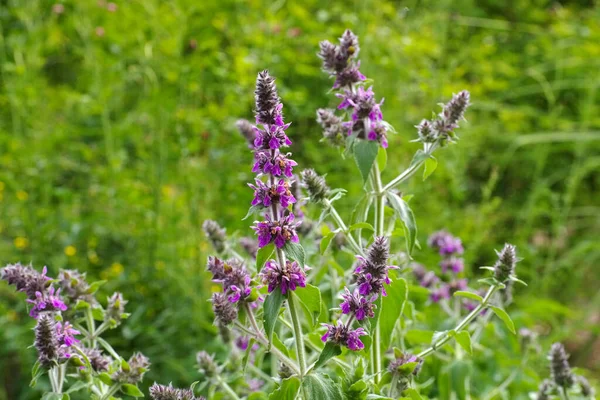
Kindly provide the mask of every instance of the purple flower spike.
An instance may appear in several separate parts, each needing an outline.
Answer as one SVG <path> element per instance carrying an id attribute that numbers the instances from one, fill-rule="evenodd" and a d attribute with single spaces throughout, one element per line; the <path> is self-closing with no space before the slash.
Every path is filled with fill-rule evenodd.
<path id="1" fill-rule="evenodd" d="M 73 336 L 81 334 L 79 331 L 74 329 L 68 321 L 63 324 L 60 322 L 56 322 L 57 337 L 60 343 L 68 347 L 80 342 L 80 341 Z"/>
<path id="2" fill-rule="evenodd" d="M 322 336 L 321 340 L 325 342 L 329 341 L 335 344 L 346 346 L 351 350 L 355 351 L 363 349 L 364 345 L 359 338 L 368 334 L 363 328 L 359 328 L 352 330 L 344 325 L 341 321 L 337 321 L 336 325 L 326 324 L 321 324 L 327 328 L 327 332 Z"/>
<path id="3" fill-rule="evenodd" d="M 263 150 L 255 152 L 255 163 L 252 172 L 257 173 L 270 174 L 276 177 L 280 177 L 283 175 L 289 178 L 293 177 L 293 167 L 297 165 L 297 163 L 289 158 L 292 153 L 282 154 L 277 150 L 272 154 L 270 150 Z"/>
<path id="4" fill-rule="evenodd" d="M 373 318 L 375 305 L 373 303 L 376 299 L 378 295 L 372 295 L 368 297 L 362 296 L 359 289 L 355 289 L 352 294 L 346 287 L 345 289 L 345 293 L 341 295 L 344 300 L 340 306 L 343 314 L 351 314 L 355 315 L 356 319 L 360 321 L 366 317 Z"/>
<path id="5" fill-rule="evenodd" d="M 439 250 L 440 255 L 446 256 L 456 254 L 462 254 L 464 250 L 462 242 L 459 238 L 453 236 L 449 233 L 445 231 L 439 231 L 434 233 L 429 237 L 428 241 L 428 245 L 433 248 Z"/>
<path id="6" fill-rule="evenodd" d="M 461 258 L 451 257 L 441 261 L 440 264 L 443 273 L 448 273 L 446 272 L 451 271 L 452 273 L 457 274 L 463 271 L 464 269 L 464 260 Z"/>
<path id="7" fill-rule="evenodd" d="M 50 287 L 46 293 L 39 292 L 39 291 L 35 293 L 35 300 L 27 299 L 27 302 L 34 304 L 30 312 L 30 316 L 37 319 L 41 311 L 42 312 L 63 311 L 67 311 L 67 305 L 59 298 L 60 289 L 55 291 L 54 287 Z"/>
<path id="8" fill-rule="evenodd" d="M 306 287 L 306 274 L 296 261 L 291 262 L 287 260 L 285 268 L 283 268 L 276 262 L 270 259 L 265 265 L 261 273 L 262 280 L 268 287 L 268 292 L 270 293 L 279 287 L 283 295 L 290 291 L 294 291 L 298 286 L 302 287 Z"/>
<path id="9" fill-rule="evenodd" d="M 437 303 L 441 301 L 442 299 L 446 299 L 450 298 L 450 293 L 449 286 L 445 284 L 444 284 L 438 288 L 433 290 L 430 295 L 430 298 L 432 302 Z"/>
<path id="10" fill-rule="evenodd" d="M 289 213 L 285 215 L 287 211 L 283 210 L 278 221 L 273 221 L 269 215 L 265 214 L 266 221 L 256 221 L 253 228 L 258 236 L 260 249 L 273 241 L 278 248 L 281 248 L 289 241 L 296 243 L 298 242 L 298 237 L 295 229 L 300 225 L 300 222 L 294 222 L 294 213 Z"/>
<path id="11" fill-rule="evenodd" d="M 256 185 L 248 184 L 254 191 L 254 198 L 252 202 L 253 207 L 261 205 L 264 207 L 268 207 L 274 204 L 280 204 L 285 208 L 297 201 L 290 190 L 289 184 L 283 179 L 279 180 L 275 185 L 271 186 L 267 185 L 259 179 L 255 180 Z"/>

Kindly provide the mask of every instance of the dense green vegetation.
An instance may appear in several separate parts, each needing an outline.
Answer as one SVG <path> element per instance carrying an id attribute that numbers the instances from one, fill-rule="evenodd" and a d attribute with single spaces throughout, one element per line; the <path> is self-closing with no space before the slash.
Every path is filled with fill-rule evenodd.
<path id="1" fill-rule="evenodd" d="M 359 1 L 351 2 L 293 1 L 222 1 L 216 2 L 140 0 L 108 4 L 103 1 L 68 1 L 59 7 L 51 1 L 7 0 L 0 7 L 0 252 L 3 264 L 18 261 L 48 267 L 54 276 L 59 268 L 79 268 L 93 278 L 110 280 L 101 292 L 123 291 L 132 316 L 111 342 L 125 355 L 135 347 L 148 355 L 153 364 L 148 380 L 186 384 L 198 379 L 193 367 L 196 350 L 227 351 L 212 341 L 216 331 L 207 301 L 212 286 L 203 268 L 210 249 L 200 227 L 205 218 L 215 218 L 232 232 L 250 235 L 249 221 L 242 221 L 253 193 L 245 184 L 253 177 L 249 167 L 252 156 L 233 124 L 240 117 L 251 118 L 255 73 L 267 67 L 277 79 L 290 127 L 294 156 L 301 168 L 310 167 L 326 174 L 331 187 L 345 187 L 355 199 L 360 192 L 360 179 L 347 178 L 358 173 L 352 160 L 341 161 L 336 150 L 322 145 L 315 109 L 335 103 L 316 54 L 320 39 L 335 40 L 347 26 L 361 36 L 361 70 L 373 80 L 378 95 L 386 98 L 382 111 L 400 134 L 390 137 L 387 180 L 409 163 L 416 148 L 414 125 L 459 89 L 470 90 L 473 103 L 459 143 L 437 154 L 441 165 L 427 181 L 410 183 L 402 189 L 413 193 L 421 243 L 431 231 L 446 228 L 463 239 L 471 277 L 481 275 L 477 268 L 489 261 L 506 240 L 516 244 L 523 258 L 518 275 L 530 284 L 517 290 L 513 315 L 517 326 L 538 330 L 544 350 L 557 339 L 566 343 L 573 365 L 587 370 L 589 378 L 600 371 L 599 309 L 600 211 L 597 199 L 600 185 L 600 9 L 582 2 L 512 1 Z M 38 398 L 27 386 L 34 352 L 30 350 L 32 321 L 27 317 L 22 297 L 0 283 L 0 399 Z M 484 351 L 474 356 L 475 380 L 486 377 L 478 389 L 488 391 L 503 380 L 520 361 L 516 337 L 503 338 L 513 353 L 489 358 Z M 524 374 L 514 382 L 519 391 L 536 389 L 535 375 L 546 376 L 544 352 L 533 356 Z M 424 248 L 415 259 L 433 266 L 436 257 Z M 346 216 L 351 211 L 342 198 L 339 206 Z"/>

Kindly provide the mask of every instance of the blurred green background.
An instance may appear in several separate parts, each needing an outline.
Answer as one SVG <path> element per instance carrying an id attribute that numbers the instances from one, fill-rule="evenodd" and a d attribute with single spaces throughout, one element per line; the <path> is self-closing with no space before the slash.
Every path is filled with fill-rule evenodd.
<path id="1" fill-rule="evenodd" d="M 125 357 L 136 348 L 149 356 L 154 365 L 148 379 L 187 385 L 198 378 L 192 363 L 198 348 L 217 348 L 207 298 L 211 286 L 203 265 L 210 249 L 201 229 L 203 219 L 214 218 L 233 232 L 249 235 L 248 221 L 243 221 L 252 194 L 249 188 L 251 154 L 233 126 L 238 117 L 252 118 L 254 81 L 257 72 L 266 67 L 275 75 L 289 122 L 294 155 L 301 168 L 310 167 L 327 174 L 330 185 L 350 190 L 339 206 L 346 217 L 361 191 L 360 178 L 352 160 L 341 161 L 335 149 L 322 146 L 314 110 L 336 104 L 316 54 L 320 39 L 336 40 L 347 27 L 361 39 L 362 72 L 374 80 L 376 95 L 385 97 L 384 116 L 400 133 L 390 138 L 386 181 L 406 167 L 417 148 L 414 126 L 460 89 L 470 90 L 473 104 L 460 131 L 461 142 L 436 154 L 441 165 L 425 183 L 416 178 L 402 189 L 415 195 L 412 205 L 418 220 L 422 244 L 430 232 L 446 227 L 465 242 L 467 263 L 475 270 L 493 260 L 493 249 L 510 240 L 524 258 L 518 273 L 530 286 L 518 289 L 511 311 L 517 325 L 538 330 L 544 350 L 555 340 L 565 341 L 573 364 L 589 370 L 588 377 L 600 372 L 600 203 L 600 8 L 591 1 L 494 0 L 424 1 L 209 1 L 181 0 L 79 1 L 3 0 L 0 4 L 0 252 L 3 264 L 19 261 L 47 267 L 53 275 L 61 268 L 79 268 L 93 279 L 109 279 L 102 295 L 122 290 L 133 315 L 123 327 L 108 336 Z M 33 323 L 26 314 L 23 296 L 0 283 L 0 399 L 36 398 L 40 395 L 28 388 Z M 482 367 L 480 373 L 506 375 L 511 365 Z M 542 353 L 531 369 L 547 377 Z"/>

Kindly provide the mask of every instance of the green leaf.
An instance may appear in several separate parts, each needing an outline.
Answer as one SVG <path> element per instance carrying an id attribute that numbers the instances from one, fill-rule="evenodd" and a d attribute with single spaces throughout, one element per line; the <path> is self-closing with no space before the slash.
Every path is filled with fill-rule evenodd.
<path id="1" fill-rule="evenodd" d="M 389 348 L 394 328 L 401 317 L 408 297 L 408 286 L 406 280 L 402 278 L 398 278 L 393 280 L 392 284 L 386 287 L 387 296 L 383 297 L 381 306 L 382 308 L 379 321 L 381 346 L 382 346 L 381 350 L 384 352 Z"/>
<path id="2" fill-rule="evenodd" d="M 458 343 L 468 354 L 472 355 L 472 345 L 470 335 L 468 331 L 464 330 L 463 331 L 457 332 L 454 336 L 455 339 Z"/>
<path id="3" fill-rule="evenodd" d="M 87 383 L 83 381 L 79 381 L 75 383 L 70 387 L 68 389 L 65 393 L 71 393 L 76 392 L 88 386 L 88 383 Z"/>
<path id="4" fill-rule="evenodd" d="M 366 183 L 369 177 L 370 172 L 374 162 L 377 156 L 379 148 L 379 143 L 375 141 L 365 140 L 358 140 L 354 145 L 354 154 L 356 163 L 363 178 L 363 183 Z"/>
<path id="5" fill-rule="evenodd" d="M 127 395 L 138 398 L 139 397 L 144 397 L 144 395 L 141 391 L 136 385 L 128 384 L 124 383 L 126 384 L 122 384 L 121 389 L 122 392 Z"/>
<path id="6" fill-rule="evenodd" d="M 98 379 L 105 384 L 109 386 L 111 386 L 113 383 L 111 376 L 107 373 L 105 372 L 98 374 Z"/>
<path id="7" fill-rule="evenodd" d="M 416 221 L 412 211 L 408 204 L 400 197 L 394 193 L 388 193 L 388 197 L 391 206 L 396 212 L 403 224 L 405 235 L 407 250 L 409 256 L 412 252 L 416 243 L 417 229 Z"/>
<path id="8" fill-rule="evenodd" d="M 411 159 L 410 167 L 411 167 L 424 161 L 429 157 L 423 150 L 419 149 L 415 154 L 412 160 Z"/>
<path id="9" fill-rule="evenodd" d="M 335 232 L 330 232 L 326 235 L 323 238 L 320 243 L 320 255 L 324 255 L 334 237 L 336 236 L 336 232 L 334 231 Z"/>
<path id="10" fill-rule="evenodd" d="M 405 390 L 404 393 L 408 395 L 410 399 L 415 400 L 423 400 L 423 398 L 416 390 L 412 388 L 409 388 Z"/>
<path id="11" fill-rule="evenodd" d="M 85 292 L 88 294 L 94 294 L 100 287 L 106 283 L 106 280 L 99 280 L 101 281 L 96 281 L 90 284 L 90 285 L 87 291 Z"/>
<path id="12" fill-rule="evenodd" d="M 370 205 L 373 199 L 369 194 L 365 194 L 357 204 L 353 210 L 351 216 L 351 222 L 352 224 L 365 221 L 367 211 L 370 207 Z"/>
<path id="13" fill-rule="evenodd" d="M 256 270 L 258 274 L 262 269 L 267 260 L 270 259 L 275 249 L 275 244 L 271 243 L 259 249 L 256 256 Z"/>
<path id="14" fill-rule="evenodd" d="M 501 308 L 494 306 L 489 305 L 491 306 L 488 307 L 493 310 L 493 311 L 505 324 L 510 331 L 514 334 L 516 334 L 515 326 L 512 320 L 508 314 L 507 315 L 506 311 Z"/>
<path id="15" fill-rule="evenodd" d="M 91 310 L 93 318 L 93 319 L 97 321 L 104 321 L 104 310 L 100 307 L 95 307 Z"/>
<path id="16" fill-rule="evenodd" d="M 360 222 L 352 225 L 348 228 L 348 232 L 351 232 L 357 229 L 370 229 L 368 230 L 373 231 L 375 230 L 373 226 L 370 224 L 366 222 Z"/>
<path id="17" fill-rule="evenodd" d="M 79 299 L 76 303 L 74 309 L 77 310 L 85 309 L 90 307 L 90 304 L 87 302 L 83 300 Z"/>
<path id="18" fill-rule="evenodd" d="M 313 285 L 307 284 L 306 287 L 299 287 L 291 294 L 297 296 L 301 303 L 312 320 L 312 325 L 313 327 L 317 324 L 321 310 L 321 293 L 319 289 Z"/>
<path id="19" fill-rule="evenodd" d="M 292 377 L 282 380 L 281 384 L 278 389 L 273 392 L 269 396 L 268 400 L 295 400 L 297 394 L 300 387 L 300 380 L 296 377 Z"/>
<path id="20" fill-rule="evenodd" d="M 479 302 L 483 302 L 483 298 L 477 294 L 472 292 L 462 291 L 456 291 L 453 295 L 453 296 L 469 298 L 470 299 L 475 300 Z"/>
<path id="21" fill-rule="evenodd" d="M 342 400 L 343 398 L 339 386 L 334 383 L 328 376 L 314 373 L 306 376 L 302 384 L 303 386 L 303 391 L 306 395 L 306 399 L 331 400 Z"/>
<path id="22" fill-rule="evenodd" d="M 341 354 L 342 353 L 341 346 L 334 344 L 331 342 L 327 342 L 313 368 L 315 370 L 323 365 L 330 359 Z"/>
<path id="23" fill-rule="evenodd" d="M 380 146 L 379 147 L 376 160 L 380 171 L 382 171 L 386 168 L 387 162 L 387 153 L 386 149 Z"/>
<path id="24" fill-rule="evenodd" d="M 405 335 L 405 339 L 409 341 L 410 343 L 429 344 L 431 343 L 433 338 L 434 332 L 429 330 L 408 330 Z"/>
<path id="25" fill-rule="evenodd" d="M 266 334 L 269 341 L 269 349 L 271 345 L 271 339 L 277 318 L 282 304 L 285 298 L 280 289 L 277 288 L 267 296 L 264 303 L 264 311 L 263 320 Z"/>
<path id="26" fill-rule="evenodd" d="M 289 348 L 285 346 L 285 345 L 280 339 L 277 333 L 273 333 L 272 338 L 272 345 L 279 350 L 285 355 L 289 357 Z"/>
<path id="27" fill-rule="evenodd" d="M 305 264 L 305 253 L 304 249 L 301 244 L 288 241 L 283 248 L 284 252 L 286 256 L 293 260 L 297 261 L 303 268 Z"/>
<path id="28" fill-rule="evenodd" d="M 425 160 L 424 166 L 425 166 L 423 174 L 423 181 L 425 181 L 435 170 L 437 168 L 438 162 L 436 158 L 432 156 L 428 156 L 430 157 Z"/>
<path id="29" fill-rule="evenodd" d="M 383 296 L 379 296 L 373 303 L 375 305 L 374 316 L 370 321 L 370 326 L 375 327 L 378 323 L 380 319 L 382 308 L 382 301 Z M 366 352 L 370 350 L 371 342 L 371 336 L 365 336 L 361 339 L 365 346 L 364 351 Z"/>

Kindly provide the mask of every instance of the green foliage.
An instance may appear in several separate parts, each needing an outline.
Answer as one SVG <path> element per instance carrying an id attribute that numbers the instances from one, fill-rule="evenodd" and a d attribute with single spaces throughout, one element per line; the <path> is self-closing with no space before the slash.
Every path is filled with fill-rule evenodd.
<path id="1" fill-rule="evenodd" d="M 400 134 L 391 136 L 385 176 L 389 179 L 409 164 L 416 149 L 414 127 L 440 100 L 465 87 L 471 91 L 474 106 L 461 130 L 461 143 L 436 153 L 439 165 L 423 184 L 418 178 L 401 189 L 416 196 L 410 206 L 419 217 L 418 241 L 434 230 L 445 227 L 468 243 L 466 277 L 478 274 L 473 268 L 490 259 L 490 248 L 511 240 L 524 258 L 518 274 L 531 285 L 526 291 L 515 288 L 516 315 L 509 311 L 519 327 L 540 324 L 549 335 L 541 339 L 544 345 L 561 338 L 583 337 L 573 347 L 573 358 L 581 366 L 599 369 L 593 354 L 592 311 L 598 307 L 596 266 L 600 260 L 597 194 L 600 117 L 598 95 L 600 40 L 597 5 L 520 1 L 503 4 L 465 0 L 456 2 L 408 1 L 400 7 L 393 1 L 337 2 L 197 2 L 192 0 L 119 2 L 115 13 L 93 1 L 65 1 L 63 14 L 52 13 L 52 1 L 8 1 L 1 11 L 0 56 L 0 249 L 4 263 L 20 261 L 48 266 L 54 274 L 61 268 L 77 268 L 108 283 L 98 289 L 100 299 L 118 289 L 136 310 L 124 324 L 123 338 L 116 334 L 111 342 L 120 353 L 142 348 L 154 363 L 147 379 L 183 384 L 198 378 L 191 365 L 199 343 L 225 355 L 230 350 L 218 344 L 207 301 L 211 284 L 203 268 L 210 248 L 201 231 L 202 220 L 215 217 L 235 235 L 250 235 L 249 220 L 241 221 L 252 194 L 246 186 L 252 157 L 233 125 L 238 116 L 251 119 L 252 93 L 256 71 L 272 68 L 284 100 L 296 159 L 301 166 L 327 171 L 330 187 L 343 186 L 355 195 L 361 192 L 359 178 L 353 186 L 348 176 L 357 174 L 353 159 L 340 161 L 336 150 L 323 146 L 314 118 L 315 108 L 337 105 L 327 92 L 331 82 L 322 74 L 315 54 L 319 40 L 335 37 L 348 26 L 361 36 L 362 72 L 374 78 L 378 96 L 387 98 L 381 110 Z M 0 371 L 11 384 L 0 389 L 0 399 L 40 398 L 35 389 L 28 389 L 27 366 L 34 364 L 29 322 L 21 296 L 0 285 Z M 491 371 L 510 371 L 521 353 L 516 340 L 492 326 L 483 334 L 482 347 L 508 349 L 500 356 L 475 358 L 471 394 L 475 399 L 503 382 Z M 428 345 L 433 335 L 422 330 L 452 328 L 434 325 L 443 313 L 418 313 L 422 326 L 407 328 L 406 342 Z M 505 391 L 508 398 L 533 388 L 532 381 L 545 366 L 537 355 Z M 425 264 L 435 265 L 431 257 L 415 250 L 413 257 Z M 426 299 L 411 291 L 417 310 L 422 310 Z M 350 216 L 351 203 L 341 198 L 340 213 Z M 428 393 L 433 397 L 449 394 L 436 384 Z M 405 238 L 393 240 L 392 249 L 401 250 Z M 350 269 L 351 259 L 341 259 L 342 269 Z M 353 223 L 365 220 L 358 207 Z M 428 366 L 435 376 L 442 366 Z M 332 294 L 322 300 L 330 307 Z"/>

